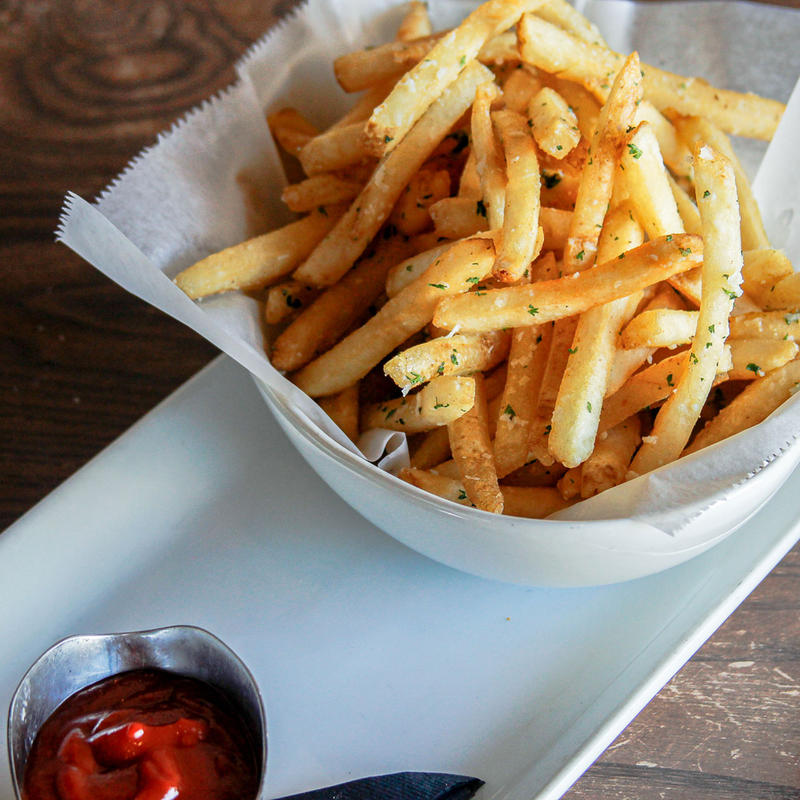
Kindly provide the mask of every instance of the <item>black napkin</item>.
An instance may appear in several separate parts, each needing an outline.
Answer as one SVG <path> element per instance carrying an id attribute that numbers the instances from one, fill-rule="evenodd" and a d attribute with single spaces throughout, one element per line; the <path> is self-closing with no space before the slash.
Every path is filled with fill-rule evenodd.
<path id="1" fill-rule="evenodd" d="M 481 779 L 441 773 L 403 772 L 362 779 L 286 797 L 281 800 L 469 800 L 484 783 Z"/>

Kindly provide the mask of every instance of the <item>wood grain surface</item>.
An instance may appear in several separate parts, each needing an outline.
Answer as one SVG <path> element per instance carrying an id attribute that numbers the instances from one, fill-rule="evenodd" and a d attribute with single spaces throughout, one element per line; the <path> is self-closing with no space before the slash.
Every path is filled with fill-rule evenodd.
<path id="1" fill-rule="evenodd" d="M 0 0 L 0 255 L 3 280 L 0 310 L 4 333 L 0 355 L 0 447 L 3 463 L 0 479 L 0 529 L 11 523 L 213 357 L 214 349 L 190 331 L 120 290 L 53 238 L 63 194 L 69 189 L 92 199 L 139 149 L 188 109 L 233 80 L 233 61 L 294 4 L 285 0 Z M 621 800 L 625 798 L 800 799 L 800 553 L 798 545 L 569 791 L 570 800 Z"/>

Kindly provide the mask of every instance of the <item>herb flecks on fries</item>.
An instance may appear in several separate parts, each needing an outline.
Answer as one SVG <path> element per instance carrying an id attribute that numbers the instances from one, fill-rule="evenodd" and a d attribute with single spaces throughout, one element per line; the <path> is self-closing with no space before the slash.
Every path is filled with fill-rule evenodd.
<path id="1" fill-rule="evenodd" d="M 266 324 L 279 327 L 270 347 L 271 361 L 323 407 L 352 440 L 374 427 L 403 431 L 410 436 L 411 464 L 399 477 L 441 498 L 491 512 L 539 518 L 722 440 L 761 421 L 800 387 L 800 279 L 784 254 L 771 248 L 756 203 L 727 135 L 771 138 L 785 107 L 777 101 L 714 87 L 699 78 L 675 75 L 609 49 L 594 26 L 564 0 L 488 0 L 451 31 L 433 31 L 423 2 L 412 2 L 393 42 L 343 55 L 335 61 L 335 75 L 345 92 L 362 92 L 349 112 L 324 131 L 291 108 L 272 110 L 267 119 L 276 142 L 305 174 L 281 195 L 298 221 L 206 257 L 176 277 L 176 284 L 194 299 L 229 290 L 263 294 Z"/>

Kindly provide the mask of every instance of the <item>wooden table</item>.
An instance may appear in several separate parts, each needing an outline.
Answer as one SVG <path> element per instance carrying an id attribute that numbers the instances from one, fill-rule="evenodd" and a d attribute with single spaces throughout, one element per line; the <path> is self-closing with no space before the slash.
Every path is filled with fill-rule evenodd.
<path id="1" fill-rule="evenodd" d="M 0 249 L 3 276 L 0 441 L 4 465 L 0 482 L 0 530 L 17 518 L 213 357 L 215 349 L 180 325 L 122 291 L 54 240 L 53 233 L 64 193 L 69 188 L 90 199 L 145 145 L 182 113 L 234 79 L 232 64 L 251 42 L 293 6 L 289 0 L 75 0 L 8 0 L 0 3 Z M 628 798 L 800 798 L 800 549 L 798 545 L 575 785 L 567 797 L 600 800 Z"/>

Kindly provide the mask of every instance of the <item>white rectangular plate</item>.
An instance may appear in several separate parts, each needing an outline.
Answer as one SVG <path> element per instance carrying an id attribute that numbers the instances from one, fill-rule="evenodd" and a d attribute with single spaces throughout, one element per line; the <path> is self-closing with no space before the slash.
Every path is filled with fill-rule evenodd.
<path id="1" fill-rule="evenodd" d="M 536 590 L 495 583 L 456 572 L 408 550 L 359 517 L 318 479 L 290 446 L 267 411 L 246 372 L 222 357 L 184 386 L 0 537 L 0 707 L 6 710 L 14 687 L 28 665 L 55 640 L 72 633 L 107 632 L 189 623 L 210 629 L 240 653 L 259 681 L 267 708 L 269 736 L 268 798 L 360 777 L 402 770 L 449 771 L 479 776 L 487 782 L 480 797 L 513 800 L 559 797 L 794 544 L 800 531 L 795 512 L 800 473 L 795 474 L 764 510 L 731 537 L 702 557 L 654 577 L 600 589 Z M 8 767 L 0 763 L 0 800 L 13 800 Z"/>

